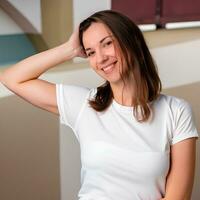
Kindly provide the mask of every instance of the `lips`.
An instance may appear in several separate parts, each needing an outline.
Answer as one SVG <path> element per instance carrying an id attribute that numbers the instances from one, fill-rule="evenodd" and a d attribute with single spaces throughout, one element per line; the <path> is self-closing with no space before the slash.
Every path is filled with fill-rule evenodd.
<path id="1" fill-rule="evenodd" d="M 114 66 L 117 62 L 118 61 L 116 61 L 112 63 L 108 65 L 107 64 L 104 68 L 103 66 L 102 69 L 105 73 L 109 73 L 113 70 Z"/>

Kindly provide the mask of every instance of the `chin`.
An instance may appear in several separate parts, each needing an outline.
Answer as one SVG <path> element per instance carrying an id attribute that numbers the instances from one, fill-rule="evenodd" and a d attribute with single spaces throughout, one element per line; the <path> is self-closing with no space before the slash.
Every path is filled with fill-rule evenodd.
<path id="1" fill-rule="evenodd" d="M 118 79 L 114 78 L 116 79 L 112 78 L 114 79 L 108 79 L 106 80 L 110 82 L 110 84 L 118 84 L 122 82 L 123 82 L 121 78 Z"/>
<path id="2" fill-rule="evenodd" d="M 106 81 L 107 81 L 112 84 L 116 84 L 122 81 L 122 80 L 119 74 L 117 73 L 118 74 L 114 73 L 108 74 L 107 75 L 100 73 L 97 72 L 97 74 L 101 77 Z"/>

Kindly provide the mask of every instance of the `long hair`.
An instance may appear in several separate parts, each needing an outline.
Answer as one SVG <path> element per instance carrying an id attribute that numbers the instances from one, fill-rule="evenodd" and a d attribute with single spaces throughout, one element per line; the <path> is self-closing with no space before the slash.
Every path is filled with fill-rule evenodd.
<path id="1" fill-rule="evenodd" d="M 122 14 L 115 11 L 109 10 L 103 10 L 95 13 L 80 23 L 79 30 L 79 37 L 80 43 L 84 50 L 83 37 L 83 33 L 89 28 L 92 23 L 100 22 L 107 26 L 117 41 L 118 42 L 120 51 L 122 54 L 123 60 L 127 63 L 123 63 L 123 66 L 126 65 L 126 70 L 122 68 L 123 72 L 121 75 L 121 77 L 124 82 L 132 77 L 131 80 L 134 96 L 132 97 L 133 107 L 133 114 L 139 122 L 143 122 L 148 120 L 152 112 L 151 105 L 150 107 L 152 101 L 156 100 L 160 93 L 162 87 L 160 79 L 158 75 L 157 68 L 154 62 L 146 43 L 142 33 L 136 24 L 126 16 Z M 107 81 L 102 85 L 97 88 L 97 92 L 94 99 L 90 100 L 89 101 L 90 106 L 97 111 L 103 111 L 107 109 L 112 102 L 113 96 L 112 90 L 109 82 Z"/>

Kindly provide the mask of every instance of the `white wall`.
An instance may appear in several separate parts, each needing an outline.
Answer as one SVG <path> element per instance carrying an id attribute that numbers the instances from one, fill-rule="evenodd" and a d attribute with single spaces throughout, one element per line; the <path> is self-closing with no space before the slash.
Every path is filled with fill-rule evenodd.
<path id="1" fill-rule="evenodd" d="M 195 40 L 187 42 L 175 44 L 157 48 L 152 49 L 152 54 L 155 58 L 156 62 L 158 66 L 161 79 L 162 79 L 163 87 L 166 88 L 174 87 L 200 81 L 200 58 L 199 54 L 200 50 L 200 39 L 196 40 Z"/>
<path id="2" fill-rule="evenodd" d="M 8 13 L 5 13 L 0 7 L 0 36 L 3 35 L 10 34 L 14 34 L 23 33 L 22 29 L 6 14 Z"/>
<path id="3" fill-rule="evenodd" d="M 38 32 L 39 33 L 43 32 L 42 31 L 41 22 L 41 11 L 40 0 L 31 0 L 27 1 L 21 0 L 9 0 L 10 3 L 17 9 L 28 19 Z M 0 8 L 0 35 L 9 34 L 14 34 L 23 33 L 23 31 L 14 21 L 7 13 Z"/>
<path id="4" fill-rule="evenodd" d="M 23 0 L 7 0 L 17 9 L 29 20 L 39 33 L 41 33 L 42 28 L 41 25 L 41 7 L 40 5 L 41 1 L 39 0 L 27 0 L 29 1 Z"/>
<path id="5" fill-rule="evenodd" d="M 111 7 L 111 0 L 103 0 L 99 1 L 89 0 L 73 0 L 73 23 L 75 28 L 84 18 L 85 18 L 97 11 L 102 10 L 110 9 Z"/>

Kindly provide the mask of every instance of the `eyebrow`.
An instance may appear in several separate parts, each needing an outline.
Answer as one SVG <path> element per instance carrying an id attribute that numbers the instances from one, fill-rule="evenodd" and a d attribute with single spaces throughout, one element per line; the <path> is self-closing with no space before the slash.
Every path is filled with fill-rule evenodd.
<path id="1" fill-rule="evenodd" d="M 112 37 L 112 35 L 109 35 L 100 40 L 100 44 L 101 43 L 106 39 L 110 37 Z M 91 50 L 91 48 L 86 48 L 85 51 Z"/>

